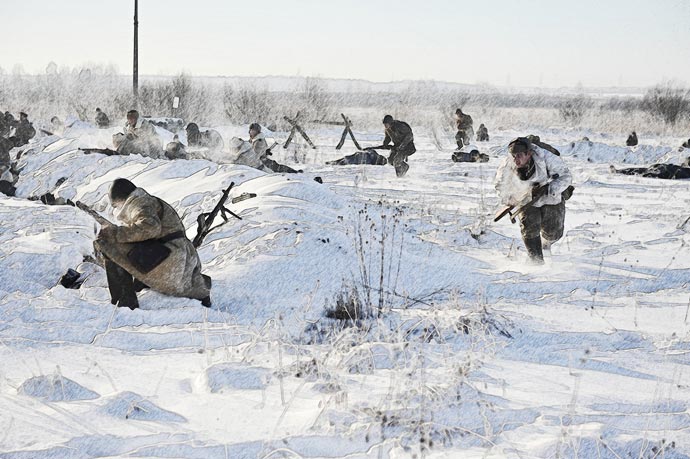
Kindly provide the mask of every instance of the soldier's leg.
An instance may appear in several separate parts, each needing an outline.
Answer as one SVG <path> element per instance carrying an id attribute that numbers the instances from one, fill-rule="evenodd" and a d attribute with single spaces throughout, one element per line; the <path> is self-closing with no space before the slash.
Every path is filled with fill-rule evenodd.
<path id="1" fill-rule="evenodd" d="M 458 146 L 458 149 L 462 149 L 464 145 L 463 140 L 464 142 L 465 135 L 464 131 L 460 131 L 459 129 L 456 134 L 455 139 Z"/>
<path id="2" fill-rule="evenodd" d="M 546 205 L 541 207 L 541 237 L 543 241 L 543 246 L 549 249 L 553 243 L 561 239 L 564 231 L 565 209 L 565 202 L 561 201 L 559 204 L 553 205 Z"/>
<path id="3" fill-rule="evenodd" d="M 133 310 L 139 307 L 138 302 L 134 288 L 134 280 L 132 275 L 114 262 L 106 258 L 105 261 L 105 266 L 109 290 L 111 295 L 111 303 L 116 304 L 121 307 L 128 307 Z"/>
<path id="4" fill-rule="evenodd" d="M 543 263 L 543 256 L 541 239 L 540 234 L 542 223 L 541 209 L 530 206 L 519 215 L 522 237 L 530 259 L 532 262 L 540 264 Z"/>
<path id="5" fill-rule="evenodd" d="M 409 166 L 406 161 L 408 156 L 403 152 L 397 150 L 392 152 L 388 160 L 390 164 L 394 166 L 396 173 L 396 177 L 402 177 L 406 174 L 409 169 Z"/>

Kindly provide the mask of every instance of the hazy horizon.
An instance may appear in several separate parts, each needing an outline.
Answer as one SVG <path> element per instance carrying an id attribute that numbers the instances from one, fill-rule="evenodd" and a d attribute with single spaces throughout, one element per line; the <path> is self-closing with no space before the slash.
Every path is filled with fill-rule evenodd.
<path id="1" fill-rule="evenodd" d="M 202 0 L 191 4 L 177 0 L 160 3 L 145 1 L 139 3 L 139 73 L 147 76 L 174 75 L 185 72 L 198 77 L 314 77 L 386 83 L 404 81 L 433 81 L 502 87 L 553 88 L 566 87 L 606 87 L 631 88 L 648 87 L 668 79 L 687 85 L 690 72 L 690 29 L 690 3 L 677 0 L 613 0 L 604 3 L 588 0 L 576 3 L 532 0 L 516 4 L 507 0 L 491 0 L 480 5 L 467 1 L 433 0 L 420 4 L 411 0 L 401 0 L 394 4 L 377 0 L 335 4 L 305 0 L 286 2 L 269 0 L 240 9 L 238 5 L 217 0 Z M 8 74 L 21 68 L 27 74 L 42 74 L 50 62 L 75 68 L 94 62 L 113 66 L 123 75 L 131 74 L 132 56 L 133 2 L 74 0 L 68 5 L 38 0 L 26 0 L 5 10 L 5 35 L 17 38 L 4 52 L 0 65 Z"/>

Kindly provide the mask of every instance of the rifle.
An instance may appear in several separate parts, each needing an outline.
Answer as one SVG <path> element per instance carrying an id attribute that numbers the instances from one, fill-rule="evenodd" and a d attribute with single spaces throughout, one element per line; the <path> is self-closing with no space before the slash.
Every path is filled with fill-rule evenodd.
<path id="1" fill-rule="evenodd" d="M 80 148 L 80 149 L 84 154 L 99 153 L 104 154 L 108 156 L 116 155 L 120 155 L 122 154 L 114 150 L 107 148 Z"/>
<path id="2" fill-rule="evenodd" d="M 200 214 L 197 218 L 197 233 L 192 242 L 195 248 L 198 248 L 202 243 L 205 237 L 213 230 L 227 223 L 229 220 L 226 214 L 229 214 L 239 220 L 242 220 L 242 218 L 224 206 L 230 192 L 234 185 L 234 182 L 232 182 L 224 191 L 219 201 L 211 212 Z M 235 203 L 251 198 L 256 197 L 256 193 L 244 193 L 239 196 L 232 199 L 230 202 Z M 214 227 L 211 226 L 219 212 L 224 221 L 224 222 Z"/>
<path id="3" fill-rule="evenodd" d="M 80 201 L 76 201 L 74 204 L 76 207 L 92 216 L 97 222 L 103 226 L 108 225 L 114 225 L 114 224 L 91 208 L 87 205 Z"/>
<path id="4" fill-rule="evenodd" d="M 510 215 L 511 223 L 515 223 L 518 216 L 542 197 L 540 194 L 538 197 L 530 199 L 530 201 L 526 203 L 515 209 L 516 205 L 511 205 L 506 207 L 498 212 L 497 213 L 493 221 L 496 222 L 503 218 L 506 215 Z M 559 176 L 558 174 L 554 174 L 547 183 L 539 186 L 540 189 L 543 189 L 544 187 L 548 187 L 550 183 L 557 179 Z M 530 195 L 532 193 L 530 189 Z"/>

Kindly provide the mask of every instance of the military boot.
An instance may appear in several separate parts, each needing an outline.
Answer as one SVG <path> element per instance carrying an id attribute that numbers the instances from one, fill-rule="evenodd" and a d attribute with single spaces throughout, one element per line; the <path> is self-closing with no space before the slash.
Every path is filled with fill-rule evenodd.
<path id="1" fill-rule="evenodd" d="M 544 259 L 543 257 L 541 237 L 535 237 L 537 238 L 527 239 L 524 241 L 531 263 L 539 265 L 544 263 Z"/>
<path id="2" fill-rule="evenodd" d="M 402 177 L 406 174 L 409 169 L 409 165 L 404 162 L 402 162 L 395 165 L 396 176 L 398 177 Z"/>

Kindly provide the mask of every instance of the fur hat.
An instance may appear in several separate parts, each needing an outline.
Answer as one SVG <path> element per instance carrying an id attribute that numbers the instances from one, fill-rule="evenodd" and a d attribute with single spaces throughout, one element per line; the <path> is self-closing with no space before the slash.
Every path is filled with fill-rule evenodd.
<path id="1" fill-rule="evenodd" d="M 110 188 L 109 195 L 111 202 L 118 201 L 125 201 L 130 194 L 137 188 L 131 181 L 123 178 L 117 178 L 113 183 Z"/>
<path id="2" fill-rule="evenodd" d="M 528 138 L 524 137 L 518 137 L 509 143 L 509 152 L 512 154 L 523 153 L 532 150 L 532 144 Z"/>

